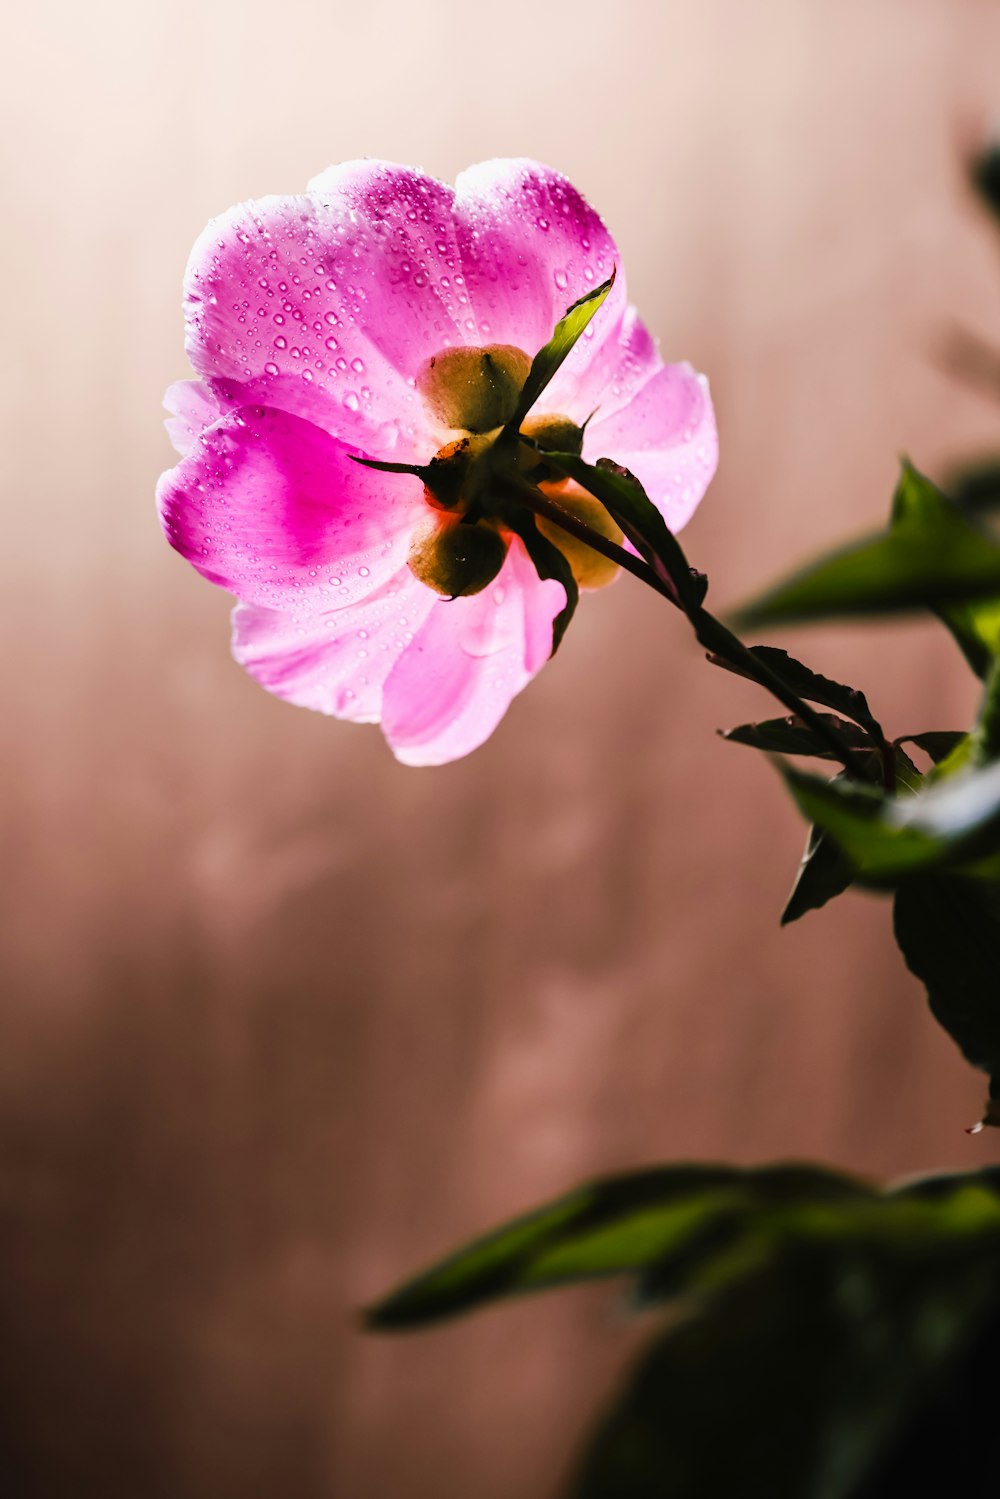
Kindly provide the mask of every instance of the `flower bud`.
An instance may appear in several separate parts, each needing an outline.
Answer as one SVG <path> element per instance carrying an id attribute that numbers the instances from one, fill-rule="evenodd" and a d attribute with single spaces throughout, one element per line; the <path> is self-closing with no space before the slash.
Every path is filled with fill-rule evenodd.
<path id="1" fill-rule="evenodd" d="M 408 559 L 409 568 L 419 580 L 441 595 L 451 598 L 476 594 L 488 586 L 498 574 L 505 560 L 508 543 L 494 528 L 483 524 L 469 524 L 457 519 L 438 515 L 429 517 L 414 534 Z"/>
<path id="2" fill-rule="evenodd" d="M 566 557 L 574 577 L 580 587 L 592 589 L 600 588 L 614 580 L 620 570 L 617 564 L 544 516 L 537 516 L 536 521 L 538 528 Z M 558 505 L 586 523 L 589 528 L 621 546 L 624 540 L 622 532 L 603 505 L 574 484 L 556 487 L 544 486 L 544 490 Z"/>
<path id="3" fill-rule="evenodd" d="M 484 347 L 459 346 L 445 349 L 430 358 L 417 380 L 418 388 L 432 414 L 446 427 L 481 433 L 503 426 L 515 413 L 519 396 L 531 366 L 530 357 L 514 345 L 492 344 Z"/>
<path id="4" fill-rule="evenodd" d="M 528 415 L 520 429 L 523 436 L 529 438 L 545 451 L 568 453 L 579 456 L 582 450 L 583 429 L 568 417 L 560 414 Z"/>

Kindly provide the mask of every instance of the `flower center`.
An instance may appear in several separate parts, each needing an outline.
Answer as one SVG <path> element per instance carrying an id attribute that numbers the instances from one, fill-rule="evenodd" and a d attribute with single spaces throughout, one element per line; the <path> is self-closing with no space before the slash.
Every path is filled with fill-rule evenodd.
<path id="1" fill-rule="evenodd" d="M 580 454 L 583 430 L 566 415 L 530 414 L 520 425 L 521 443 L 510 427 L 532 361 L 516 346 L 492 344 L 482 347 L 446 348 L 425 364 L 416 384 L 434 418 L 459 434 L 440 448 L 425 471 L 425 498 L 432 512 L 413 537 L 408 566 L 420 580 L 447 598 L 470 595 L 484 590 L 503 567 L 513 530 L 506 522 L 515 506 L 523 509 L 525 485 L 537 487 L 596 530 L 620 542 L 622 536 L 601 506 L 545 465 L 545 451 Z M 597 587 L 614 577 L 618 569 L 590 547 L 553 524 L 539 521 L 540 530 L 564 553 L 580 586 Z"/>

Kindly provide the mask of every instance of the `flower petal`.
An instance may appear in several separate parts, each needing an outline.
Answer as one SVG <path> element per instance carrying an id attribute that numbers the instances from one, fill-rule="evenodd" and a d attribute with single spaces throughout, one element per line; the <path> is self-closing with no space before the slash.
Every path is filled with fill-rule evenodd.
<path id="1" fill-rule="evenodd" d="M 461 173 L 457 180 L 455 207 L 464 272 L 482 338 L 515 344 L 533 356 L 551 336 L 554 326 L 571 304 L 610 276 L 618 260 L 617 248 L 600 218 L 568 180 L 545 166 L 523 158 L 484 162 Z M 615 343 L 621 327 L 627 301 L 623 274 L 619 265 L 616 284 L 546 394 L 544 409 L 564 411 L 582 372 L 605 342 Z"/>
<path id="2" fill-rule="evenodd" d="M 222 408 L 219 401 L 210 388 L 201 380 L 182 380 L 173 383 L 168 389 L 164 397 L 164 406 L 171 414 L 164 423 L 173 446 L 183 455 L 189 452 L 202 432 L 222 416 Z"/>
<path id="3" fill-rule="evenodd" d="M 679 531 L 693 514 L 715 472 L 718 459 L 718 438 L 707 380 L 685 363 L 664 366 L 641 386 L 628 403 L 606 418 L 599 414 L 586 430 L 583 452 L 589 462 L 607 456 L 634 472 L 672 531 Z"/>
<path id="4" fill-rule="evenodd" d="M 201 374 L 238 382 L 283 381 L 253 397 L 289 410 L 285 395 L 310 385 L 330 410 L 321 424 L 336 435 L 356 430 L 358 421 L 399 428 L 412 439 L 427 427 L 424 407 L 410 382 L 427 358 L 446 345 L 464 341 L 474 328 L 462 275 L 452 211 L 453 189 L 414 170 L 376 161 L 357 161 L 333 167 L 313 181 L 307 194 L 242 203 L 209 224 L 192 251 L 185 282 L 188 353 Z"/>
<path id="5" fill-rule="evenodd" d="M 406 566 L 378 590 L 356 604 L 321 614 L 295 614 L 238 603 L 233 613 L 233 653 L 236 660 L 267 690 L 295 704 L 356 722 L 377 722 L 381 715 L 383 683 L 437 601 L 434 592 L 418 582 Z"/>
<path id="6" fill-rule="evenodd" d="M 363 597 L 390 579 L 405 563 L 412 526 L 425 509 L 420 482 L 407 475 L 381 475 L 352 461 L 349 449 L 310 423 L 287 413 L 260 406 L 243 408 L 203 432 L 192 453 L 161 477 L 156 494 L 167 539 L 206 577 L 249 603 L 289 610 L 337 608 Z"/>
<path id="7" fill-rule="evenodd" d="M 505 564 L 494 585 L 471 598 L 435 602 L 424 625 L 385 682 L 382 710 L 382 728 L 398 760 L 411 765 L 435 765 L 454 760 L 474 750 L 488 738 L 511 702 L 547 660 L 551 651 L 553 621 L 566 602 L 561 583 L 539 579 L 518 537 L 513 539 Z"/>

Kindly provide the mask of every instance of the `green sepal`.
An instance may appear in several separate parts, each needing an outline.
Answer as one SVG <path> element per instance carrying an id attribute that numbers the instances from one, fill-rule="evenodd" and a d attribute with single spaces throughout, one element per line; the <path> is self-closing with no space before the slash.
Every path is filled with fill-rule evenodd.
<path id="1" fill-rule="evenodd" d="M 566 594 L 566 604 L 553 621 L 552 656 L 556 653 L 576 609 L 579 599 L 579 589 L 568 560 L 560 549 L 537 529 L 533 513 L 524 508 L 519 507 L 505 516 L 506 522 L 522 541 L 539 577 L 544 580 L 553 579 L 562 584 Z"/>
<path id="2" fill-rule="evenodd" d="M 628 539 L 654 570 L 660 579 L 687 608 L 695 609 L 703 602 L 707 580 L 691 568 L 680 545 L 634 475 L 609 459 L 602 459 L 593 465 L 572 453 L 546 453 L 546 462 L 558 472 L 578 483 L 603 504 Z"/>
<path id="3" fill-rule="evenodd" d="M 507 425 L 510 430 L 516 431 L 554 376 L 610 293 L 616 278 L 616 268 L 609 278 L 572 304 L 555 326 L 552 336 L 534 357 L 514 414 Z"/>

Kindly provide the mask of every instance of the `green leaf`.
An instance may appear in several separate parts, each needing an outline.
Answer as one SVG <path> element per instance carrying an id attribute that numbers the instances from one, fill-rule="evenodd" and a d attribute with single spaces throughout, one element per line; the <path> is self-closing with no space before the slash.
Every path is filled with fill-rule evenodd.
<path id="1" fill-rule="evenodd" d="M 833 617 L 905 611 L 923 608 L 938 610 L 1000 598 L 1000 545 L 910 465 L 904 464 L 894 501 L 892 522 L 889 531 L 822 557 L 739 612 L 743 628 Z"/>
<path id="2" fill-rule="evenodd" d="M 900 1495 L 989 1493 L 995 1479 L 992 1418 L 998 1389 L 994 1344 L 983 1357 L 977 1339 L 994 1328 L 997 1295 L 996 1236 L 891 1246 L 861 1232 L 841 1244 L 792 1240 L 753 1275 L 737 1280 L 684 1321 L 668 1327 L 644 1354 L 609 1416 L 603 1420 L 569 1488 L 570 1499 L 713 1499 L 730 1494 L 756 1499 L 882 1499 Z M 985 1376 L 986 1388 L 973 1407 L 984 1424 L 978 1431 L 952 1413 L 940 1428 L 955 1381 L 966 1397 Z M 934 1456 L 947 1458 L 938 1486 L 926 1486 L 930 1429 L 939 1436 Z M 897 1475 L 912 1470 L 914 1446 L 926 1455 L 915 1485 L 895 1481 Z"/>
<path id="3" fill-rule="evenodd" d="M 726 741 L 749 746 L 765 752 L 817 757 L 829 760 L 835 758 L 832 749 L 804 720 L 793 714 L 786 717 L 745 724 L 718 733 Z M 833 726 L 845 741 L 854 748 L 862 749 L 871 747 L 871 740 L 867 732 L 846 720 L 833 715 L 821 715 L 824 721 Z"/>
<path id="4" fill-rule="evenodd" d="M 883 1471 L 900 1436 L 924 1428 L 923 1414 L 956 1371 L 976 1334 L 988 1334 L 1000 1300 L 1000 1171 L 929 1178 L 881 1191 L 851 1178 L 809 1166 L 738 1167 L 694 1164 L 656 1168 L 595 1183 L 481 1239 L 411 1282 L 369 1313 L 372 1327 L 397 1331 L 520 1293 L 623 1272 L 639 1278 L 646 1307 L 684 1295 L 686 1315 L 658 1316 L 658 1337 L 592 1445 L 571 1492 L 578 1499 L 712 1499 L 729 1493 L 768 1499 L 859 1499 L 856 1484 Z M 995 1354 L 990 1346 L 990 1399 L 983 1408 L 991 1415 L 996 1395 Z M 889 1487 L 874 1493 L 920 1492 Z"/>
<path id="5" fill-rule="evenodd" d="M 962 469 L 950 477 L 948 492 L 959 506 L 967 511 L 988 513 L 1000 507 L 1000 460 L 990 459 Z"/>
<path id="6" fill-rule="evenodd" d="M 819 909 L 850 887 L 854 880 L 854 868 L 833 839 L 813 824 L 809 829 L 805 850 L 790 894 L 781 916 L 781 925 L 786 926 L 811 910 Z"/>
<path id="7" fill-rule="evenodd" d="M 896 741 L 896 745 L 913 744 L 925 752 L 935 765 L 939 765 L 946 760 L 961 746 L 967 741 L 968 735 L 963 731 L 926 731 L 918 734 L 902 736 Z"/>
<path id="8" fill-rule="evenodd" d="M 616 269 L 609 278 L 570 306 L 564 316 L 557 322 L 551 338 L 534 357 L 514 415 L 508 424 L 509 428 L 516 432 L 581 336 L 595 314 L 605 301 L 615 281 Z"/>
<path id="9" fill-rule="evenodd" d="M 569 563 L 563 552 L 538 530 L 532 512 L 525 510 L 507 515 L 508 524 L 520 537 L 541 580 L 554 579 L 563 585 L 566 595 L 566 604 L 553 621 L 552 656 L 556 653 L 576 609 L 579 599 L 579 589 Z"/>
<path id="10" fill-rule="evenodd" d="M 697 1268 L 697 1246 L 708 1243 L 714 1253 L 720 1223 L 745 1222 L 764 1206 L 816 1204 L 871 1197 L 871 1190 L 861 1183 L 819 1168 L 780 1166 L 749 1170 L 717 1165 L 683 1165 L 649 1170 L 595 1183 L 476 1242 L 415 1278 L 370 1310 L 367 1318 L 372 1328 L 399 1328 L 445 1317 L 501 1297 L 589 1278 L 640 1272 L 657 1267 L 660 1285 L 671 1262 Z"/>
<path id="11" fill-rule="evenodd" d="M 974 672 L 984 678 L 1000 649 L 1000 598 L 995 594 L 989 597 L 940 605 L 933 610 L 951 632 Z M 940 530 L 944 535 L 964 508 L 945 495 L 921 474 L 905 465 L 894 500 L 890 534 L 900 535 L 911 530 Z M 975 536 L 986 534 L 976 527 Z"/>
<path id="12" fill-rule="evenodd" d="M 975 156 L 970 164 L 969 170 L 972 183 L 980 195 L 984 203 L 995 216 L 1000 219 L 1000 147 L 991 146 Z"/>
<path id="13" fill-rule="evenodd" d="M 785 685 L 799 697 L 828 708 L 850 719 L 868 732 L 872 739 L 881 742 L 883 738 L 881 726 L 872 714 L 863 692 L 835 681 L 813 671 L 780 648 L 758 645 L 750 648 L 750 653 L 781 678 Z M 718 657 L 711 656 L 712 663 L 741 676 L 749 677 L 749 673 Z"/>
<path id="14" fill-rule="evenodd" d="M 986 679 L 983 698 L 976 726 L 970 738 L 969 749 L 970 763 L 975 766 L 984 766 L 1000 759 L 1000 657 L 994 663 Z"/>
<path id="15" fill-rule="evenodd" d="M 811 910 L 819 909 L 851 886 L 855 879 L 855 868 L 834 839 L 814 824 L 809 830 L 805 849 L 792 890 L 781 917 L 781 925 L 788 925 Z M 896 783 L 900 790 L 917 791 L 924 779 L 897 743 L 893 748 Z M 875 781 L 884 774 L 883 751 L 869 750 L 866 755 Z M 833 779 L 840 780 L 847 778 L 842 774 Z"/>
<path id="16" fill-rule="evenodd" d="M 870 785 L 839 778 L 830 781 L 786 768 L 783 773 L 802 814 L 833 837 L 854 867 L 857 877 L 871 883 L 892 883 L 902 876 L 947 865 L 952 866 L 993 855 L 1000 846 L 1000 763 L 986 769 L 962 771 L 911 796 L 887 797 Z"/>
<path id="17" fill-rule="evenodd" d="M 593 465 L 574 454 L 545 452 L 546 463 L 558 472 L 578 483 L 603 504 L 625 535 L 678 598 L 693 608 L 700 604 L 705 594 L 705 580 L 692 570 L 679 544 L 637 479 L 627 470 L 605 458 Z"/>
<path id="18" fill-rule="evenodd" d="M 905 881 L 896 892 L 894 907 L 895 937 L 908 967 L 924 983 L 933 1015 L 958 1045 L 969 1062 L 997 1079 L 1000 1073 L 1000 882 L 944 875 L 935 875 Z"/>

